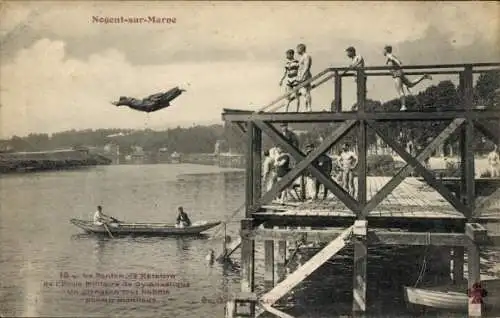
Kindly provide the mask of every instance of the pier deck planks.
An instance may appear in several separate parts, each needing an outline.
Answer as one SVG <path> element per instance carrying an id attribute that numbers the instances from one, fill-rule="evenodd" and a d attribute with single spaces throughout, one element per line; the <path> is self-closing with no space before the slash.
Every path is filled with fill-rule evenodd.
<path id="1" fill-rule="evenodd" d="M 455 210 L 440 194 L 425 183 L 413 177 L 408 177 L 371 212 L 367 215 L 370 217 L 421 218 L 437 218 L 464 219 L 463 215 Z M 253 213 L 258 216 L 272 215 L 275 216 L 300 216 L 313 217 L 317 216 L 346 217 L 355 217 L 355 214 L 342 203 L 330 194 L 326 200 L 283 205 L 277 204 L 271 204 L 263 206 L 269 211 Z M 390 179 L 390 177 L 368 177 L 367 182 L 368 198 L 373 197 Z"/>

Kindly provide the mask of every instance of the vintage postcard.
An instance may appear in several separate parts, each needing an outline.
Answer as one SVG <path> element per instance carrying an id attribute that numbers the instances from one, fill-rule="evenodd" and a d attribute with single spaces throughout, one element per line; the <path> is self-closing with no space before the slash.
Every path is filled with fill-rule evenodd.
<path id="1" fill-rule="evenodd" d="M 500 2 L 355 1 L 4 1 L 0 2 L 0 317 L 283 317 L 496 317 L 500 315 L 500 66 Z"/>

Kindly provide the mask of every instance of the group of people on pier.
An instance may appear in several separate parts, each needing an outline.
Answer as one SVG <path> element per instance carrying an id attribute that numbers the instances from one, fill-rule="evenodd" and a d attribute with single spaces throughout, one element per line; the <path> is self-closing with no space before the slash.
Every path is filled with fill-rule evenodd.
<path id="1" fill-rule="evenodd" d="M 286 51 L 286 58 L 283 75 L 279 82 L 280 87 L 285 85 L 285 89 L 288 94 L 285 112 L 288 112 L 291 102 L 295 100 L 296 104 L 296 111 L 299 112 L 301 104 L 301 98 L 303 98 L 306 112 L 312 112 L 312 101 L 311 92 L 312 86 L 310 81 L 312 77 L 311 67 L 312 65 L 312 58 L 306 51 L 306 45 L 301 43 L 297 45 L 296 52 L 291 48 Z M 391 68 L 390 73 L 394 79 L 396 91 L 401 102 L 401 111 L 407 110 L 406 105 L 406 96 L 405 87 L 410 95 L 411 93 L 410 89 L 425 79 L 430 80 L 433 78 L 426 73 L 415 80 L 411 80 L 404 74 L 402 61 L 394 55 L 392 46 L 386 45 L 383 52 L 386 59 L 386 64 Z M 351 63 L 341 75 L 345 75 L 348 71 L 361 69 L 365 67 L 365 61 L 363 57 L 357 53 L 355 47 L 351 46 L 346 49 L 347 57 L 351 59 Z M 298 58 L 294 57 L 297 52 Z"/>
<path id="2" fill-rule="evenodd" d="M 330 156 L 325 153 L 321 154 L 314 162 L 315 166 L 328 176 L 333 176 L 347 192 L 354 196 L 355 195 L 354 174 L 358 159 L 355 153 L 351 150 L 351 146 L 347 143 L 342 146 L 340 154 L 336 157 Z M 290 155 L 284 151 L 281 147 L 275 146 L 264 152 L 263 171 L 262 179 L 264 191 L 269 191 L 275 183 L 279 182 L 291 170 L 294 163 Z M 308 173 L 304 173 L 302 176 L 295 180 L 293 184 L 282 191 L 277 198 L 279 203 L 283 203 L 292 198 L 299 201 L 303 197 L 309 200 L 317 200 L 319 196 L 320 192 L 321 183 Z M 299 149 L 299 141 L 297 135 L 289 129 L 286 122 L 281 125 L 281 131 L 284 137 L 295 147 Z M 306 155 L 310 154 L 314 150 L 315 145 L 310 143 L 305 146 L 303 150 Z M 324 186 L 322 196 L 323 200 L 327 198 L 328 191 Z M 305 191 L 302 196 L 298 193 L 297 188 L 301 188 L 301 191 Z M 310 189 L 314 184 L 314 191 L 307 191 L 306 188 Z M 301 187 L 306 183 L 312 186 Z"/>

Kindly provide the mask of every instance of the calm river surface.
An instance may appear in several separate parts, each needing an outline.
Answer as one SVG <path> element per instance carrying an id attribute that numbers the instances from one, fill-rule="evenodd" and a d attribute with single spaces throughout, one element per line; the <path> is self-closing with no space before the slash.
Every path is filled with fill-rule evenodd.
<path id="1" fill-rule="evenodd" d="M 107 166 L 81 170 L 4 175 L 0 177 L 0 316 L 105 317 L 172 317 L 181 318 L 224 317 L 224 300 L 230 292 L 239 291 L 239 252 L 234 255 L 235 264 L 228 266 L 206 264 L 205 257 L 210 248 L 219 251 L 221 244 L 220 236 L 203 238 L 99 238 L 80 234 L 80 230 L 68 222 L 70 218 L 91 219 L 97 205 L 103 205 L 104 212 L 122 220 L 144 222 L 175 222 L 177 206 L 182 205 L 193 220 L 223 220 L 244 202 L 244 177 L 242 172 L 214 167 L 182 164 L 178 165 L 131 165 Z M 298 317 L 335 317 L 351 306 L 351 268 L 340 258 L 325 265 L 297 290 L 297 300 L 294 314 Z M 402 281 L 415 282 L 421 260 L 417 257 L 409 257 L 406 263 L 396 262 L 379 249 L 369 259 L 369 304 L 376 317 L 408 316 L 403 305 L 400 286 Z M 257 244 L 256 267 L 257 289 L 262 288 L 262 244 Z M 239 225 L 236 218 L 229 226 L 228 232 L 234 239 L 237 235 Z M 61 272 L 70 275 L 64 279 L 61 284 Z M 210 231 L 210 235 L 219 232 L 217 228 Z M 141 277 L 143 273 L 153 275 Z"/>

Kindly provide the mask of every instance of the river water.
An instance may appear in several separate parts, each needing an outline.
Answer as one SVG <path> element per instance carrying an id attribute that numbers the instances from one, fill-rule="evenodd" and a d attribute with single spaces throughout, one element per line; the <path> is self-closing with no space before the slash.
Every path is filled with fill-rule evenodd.
<path id="1" fill-rule="evenodd" d="M 208 264 L 205 257 L 210 248 L 220 251 L 221 235 L 198 238 L 100 238 L 81 234 L 80 230 L 68 222 L 70 218 L 91 219 L 97 205 L 102 205 L 105 213 L 126 221 L 149 222 L 175 222 L 177 206 L 183 205 L 193 221 L 223 220 L 242 205 L 244 198 L 244 175 L 239 171 L 208 166 L 172 165 L 129 165 L 107 166 L 79 170 L 5 175 L 0 176 L 0 316 L 103 317 L 177 317 L 181 318 L 224 317 L 224 301 L 230 293 L 239 291 L 239 252 L 234 255 L 234 263 L 230 265 Z M 297 317 L 336 317 L 351 308 L 351 295 L 352 267 L 340 256 L 326 264 L 307 281 L 295 290 L 294 313 Z M 398 253 L 379 250 L 370 252 L 369 265 L 368 303 L 373 316 L 408 316 L 402 299 L 401 284 L 415 282 L 420 264 L 419 254 L 413 257 L 407 252 L 405 261 L 395 262 Z M 263 265 L 262 244 L 257 244 L 256 271 L 257 290 L 262 288 Z M 228 226 L 228 234 L 234 238 L 238 235 L 240 213 Z M 347 248 L 343 255 L 348 256 L 353 251 Z M 217 228 L 208 233 L 220 234 Z"/>

